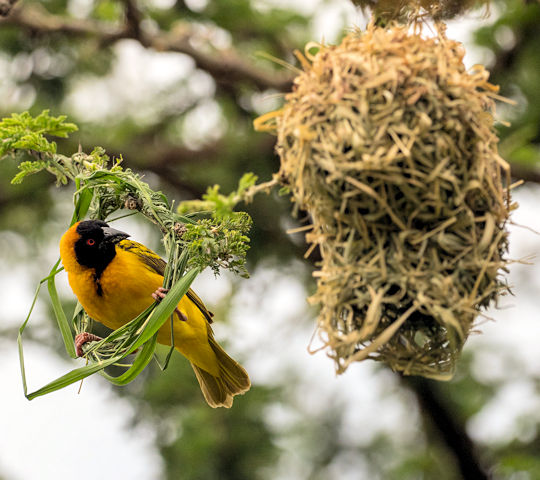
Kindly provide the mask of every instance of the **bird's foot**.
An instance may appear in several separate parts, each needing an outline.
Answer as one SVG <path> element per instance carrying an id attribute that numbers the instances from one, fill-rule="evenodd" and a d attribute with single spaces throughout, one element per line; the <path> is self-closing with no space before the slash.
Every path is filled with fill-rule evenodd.
<path id="1" fill-rule="evenodd" d="M 98 341 L 102 340 L 102 338 L 98 336 L 88 332 L 84 332 L 79 334 L 75 336 L 75 343 L 76 353 L 78 357 L 84 356 L 83 345 L 89 342 Z"/>
<path id="2" fill-rule="evenodd" d="M 169 290 L 162 287 L 159 287 L 153 294 L 152 292 L 152 296 L 158 303 L 163 299 L 164 299 Z M 175 311 L 180 319 L 180 320 L 184 321 L 188 321 L 186 315 L 177 308 L 176 307 Z"/>
<path id="3" fill-rule="evenodd" d="M 164 299 L 169 290 L 162 287 L 159 287 L 153 294 L 152 292 L 152 297 L 158 302 L 159 302 L 163 299 Z"/>

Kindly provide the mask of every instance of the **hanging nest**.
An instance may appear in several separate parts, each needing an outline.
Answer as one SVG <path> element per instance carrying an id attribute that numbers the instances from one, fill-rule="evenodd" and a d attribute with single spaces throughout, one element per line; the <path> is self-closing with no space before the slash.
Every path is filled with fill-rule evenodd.
<path id="1" fill-rule="evenodd" d="M 318 332 L 341 374 L 352 362 L 370 358 L 386 362 L 392 369 L 408 374 L 443 379 L 451 379 L 459 353 L 479 312 L 508 289 L 500 271 L 506 271 L 507 233 L 505 227 L 510 208 L 509 190 L 503 187 L 503 177 L 509 178 L 508 165 L 498 154 L 492 114 L 497 88 L 488 82 L 488 72 L 480 65 L 467 72 L 463 64 L 464 50 L 460 43 L 447 39 L 441 26 L 434 38 L 424 38 L 418 26 L 413 34 L 408 26 L 393 26 L 384 30 L 371 24 L 365 32 L 352 32 L 337 46 L 309 44 L 304 55 L 298 54 L 304 68 L 294 81 L 293 91 L 286 95 L 284 108 L 262 116 L 254 122 L 257 129 L 277 132 L 277 149 L 281 162 L 278 180 L 288 188 L 296 205 L 310 214 L 313 226 L 306 237 L 312 248 L 319 247 L 322 259 L 317 273 L 317 291 L 310 300 L 320 306 Z"/>
<path id="2" fill-rule="evenodd" d="M 428 17 L 437 20 L 446 20 L 451 19 L 481 5 L 489 5 L 490 0 L 352 0 L 352 3 L 363 9 L 368 9 L 372 10 L 377 18 L 387 20 L 402 18 L 408 18 L 413 19 L 423 17 Z"/>

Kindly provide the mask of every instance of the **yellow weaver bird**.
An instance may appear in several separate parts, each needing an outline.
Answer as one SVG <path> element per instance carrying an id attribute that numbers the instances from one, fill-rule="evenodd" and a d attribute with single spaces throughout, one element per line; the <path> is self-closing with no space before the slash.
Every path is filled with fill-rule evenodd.
<path id="1" fill-rule="evenodd" d="M 67 273 L 70 286 L 88 315 L 113 330 L 122 326 L 137 316 L 155 301 L 164 298 L 166 291 L 162 287 L 166 262 L 144 245 L 127 239 L 128 234 L 111 228 L 104 221 L 88 220 L 75 223 L 62 237 L 60 243 L 61 260 Z M 230 357 L 215 340 L 211 329 L 212 315 L 191 288 L 180 301 L 174 313 L 173 329 L 175 348 L 190 361 L 206 401 L 212 407 L 231 407 L 234 396 L 250 389 L 250 380 L 244 368 Z M 167 321 L 158 332 L 157 342 L 171 346 L 171 325 Z M 100 338 L 88 333 L 78 334 L 75 341 L 78 356 L 83 356 L 82 344 Z"/>

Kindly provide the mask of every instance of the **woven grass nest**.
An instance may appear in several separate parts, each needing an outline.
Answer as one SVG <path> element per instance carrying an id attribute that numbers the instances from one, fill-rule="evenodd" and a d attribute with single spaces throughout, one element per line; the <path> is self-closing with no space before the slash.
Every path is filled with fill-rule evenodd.
<path id="1" fill-rule="evenodd" d="M 305 237 L 312 247 L 319 247 L 322 259 L 317 272 L 317 291 L 310 300 L 320 306 L 318 332 L 341 374 L 351 363 L 368 358 L 382 361 L 401 373 L 448 380 L 454 373 L 457 358 L 478 314 L 508 288 L 503 277 L 507 247 L 506 224 L 510 208 L 509 192 L 502 181 L 509 178 L 508 165 L 498 154 L 492 115 L 497 89 L 488 82 L 488 72 L 480 65 L 467 72 L 463 64 L 464 49 L 459 43 L 446 38 L 442 26 L 430 37 L 423 36 L 422 29 L 397 25 L 384 29 L 371 24 L 364 32 L 356 31 L 347 35 L 339 46 L 309 44 L 304 55 L 298 54 L 303 66 L 282 109 L 259 117 L 255 123 L 256 129 L 277 132 L 277 150 L 282 164 L 277 178 L 290 190 L 293 201 L 311 215 L 312 227 Z"/>
<path id="2" fill-rule="evenodd" d="M 421 16 L 438 20 L 454 18 L 476 7 L 483 5 L 489 5 L 490 0 L 352 0 L 352 3 L 363 9 L 372 10 L 376 16 L 382 19 L 389 19 L 401 17 L 416 18 Z"/>

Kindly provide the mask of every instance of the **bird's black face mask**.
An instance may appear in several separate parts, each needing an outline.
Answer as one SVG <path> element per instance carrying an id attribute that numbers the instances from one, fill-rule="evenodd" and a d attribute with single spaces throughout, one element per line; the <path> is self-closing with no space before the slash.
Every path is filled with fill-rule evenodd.
<path id="1" fill-rule="evenodd" d="M 116 254 L 115 249 L 115 244 L 129 236 L 128 234 L 112 228 L 105 222 L 98 220 L 89 220 L 80 222 L 76 230 L 80 237 L 75 244 L 75 252 L 76 258 L 79 264 L 95 269 L 96 273 L 96 277 L 99 277 Z"/>

